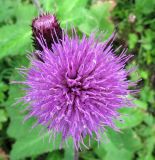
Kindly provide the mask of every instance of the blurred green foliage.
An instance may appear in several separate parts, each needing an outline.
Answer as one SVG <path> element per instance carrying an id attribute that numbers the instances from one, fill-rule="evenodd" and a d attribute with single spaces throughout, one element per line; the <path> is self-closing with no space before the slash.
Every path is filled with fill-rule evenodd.
<path id="1" fill-rule="evenodd" d="M 138 65 L 137 73 L 132 74 L 130 78 L 133 80 L 137 79 L 137 75 L 143 79 L 138 83 L 138 87 L 140 91 L 135 100 L 136 108 L 122 109 L 119 111 L 129 115 L 122 117 L 125 123 L 116 122 L 121 129 L 121 133 L 117 133 L 108 128 L 106 135 L 103 135 L 103 142 L 98 146 L 97 142 L 93 141 L 89 150 L 84 150 L 80 152 L 80 160 L 155 160 L 155 154 L 155 73 L 155 1 L 153 0 L 104 0 L 106 1 L 98 0 L 46 0 L 40 1 L 43 9 L 48 12 L 55 13 L 60 21 L 63 28 L 67 24 L 69 30 L 72 25 L 74 25 L 80 36 L 83 32 L 87 35 L 98 29 L 107 33 L 106 38 L 114 31 L 115 25 L 117 30 L 116 47 L 122 45 L 129 48 L 129 52 L 135 55 L 134 59 L 126 67 L 130 67 L 134 65 Z M 43 130 L 40 134 L 41 126 L 32 130 L 31 127 L 35 122 L 34 118 L 29 120 L 23 124 L 24 114 L 22 111 L 26 106 L 19 104 L 15 105 L 15 99 L 20 97 L 24 94 L 19 85 L 10 84 L 10 80 L 18 80 L 22 78 L 18 74 L 15 68 L 28 65 L 28 61 L 26 55 L 33 50 L 31 38 L 31 22 L 34 17 L 38 15 L 37 10 L 31 0 L 0 0 L 0 73 L 0 159 L 5 160 L 9 158 L 12 160 L 25 160 L 29 158 L 31 160 L 68 160 L 73 159 L 73 149 L 71 140 L 66 148 L 59 150 L 58 145 L 60 142 L 60 135 L 56 140 L 56 144 L 48 143 L 49 139 L 48 133 Z M 105 142 L 108 136 L 109 142 Z"/>

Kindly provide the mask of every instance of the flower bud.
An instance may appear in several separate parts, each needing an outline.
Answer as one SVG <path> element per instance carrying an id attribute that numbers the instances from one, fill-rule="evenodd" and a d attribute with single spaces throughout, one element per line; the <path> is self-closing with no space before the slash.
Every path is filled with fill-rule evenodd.
<path id="1" fill-rule="evenodd" d="M 32 25 L 32 34 L 33 44 L 36 50 L 38 50 L 42 51 L 43 49 L 39 41 L 38 40 L 43 38 L 44 41 L 48 48 L 52 50 L 52 44 L 61 41 L 62 37 L 62 30 L 59 23 L 58 22 L 55 15 L 47 14 L 41 14 L 40 16 L 34 19 L 33 18 Z"/>

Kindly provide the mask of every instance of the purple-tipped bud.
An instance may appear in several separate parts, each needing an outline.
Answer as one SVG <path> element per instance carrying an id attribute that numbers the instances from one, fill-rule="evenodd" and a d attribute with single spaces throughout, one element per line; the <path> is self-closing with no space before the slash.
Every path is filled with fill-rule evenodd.
<path id="1" fill-rule="evenodd" d="M 38 50 L 42 51 L 43 49 L 38 39 L 43 38 L 46 44 L 49 49 L 52 49 L 52 44 L 57 42 L 62 39 L 62 30 L 59 23 L 58 22 L 55 15 L 47 14 L 43 14 L 38 17 L 34 19 L 33 18 L 32 25 L 32 32 L 33 44 L 36 50 Z"/>

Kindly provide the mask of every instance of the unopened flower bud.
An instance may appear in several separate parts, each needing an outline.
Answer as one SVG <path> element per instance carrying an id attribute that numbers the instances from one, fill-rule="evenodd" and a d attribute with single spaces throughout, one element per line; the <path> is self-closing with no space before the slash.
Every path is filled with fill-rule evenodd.
<path id="1" fill-rule="evenodd" d="M 55 15 L 47 14 L 43 14 L 38 17 L 34 19 L 33 18 L 32 25 L 32 34 L 33 44 L 36 50 L 38 50 L 42 51 L 43 49 L 39 41 L 38 40 L 42 38 L 45 42 L 48 48 L 52 50 L 52 44 L 54 43 L 58 43 L 56 42 L 61 41 L 62 37 L 62 30 L 58 21 Z"/>

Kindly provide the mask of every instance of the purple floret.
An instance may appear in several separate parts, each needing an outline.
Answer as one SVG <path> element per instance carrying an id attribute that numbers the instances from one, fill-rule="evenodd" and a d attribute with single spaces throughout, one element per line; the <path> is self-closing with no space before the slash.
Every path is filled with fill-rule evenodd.
<path id="1" fill-rule="evenodd" d="M 124 50 L 118 57 L 114 52 L 112 43 L 114 36 L 113 36 L 104 42 L 99 42 L 99 40 L 95 38 L 95 34 L 92 34 L 88 39 L 84 34 L 81 40 L 76 34 L 69 38 L 68 34 L 63 32 L 61 43 L 53 43 L 51 51 L 43 42 L 43 39 L 40 39 L 40 44 L 43 49 L 41 52 L 43 62 L 33 57 L 30 58 L 31 64 L 26 73 L 26 81 L 21 83 L 28 85 L 25 97 L 22 99 L 31 106 L 28 108 L 29 112 L 26 118 L 34 117 L 37 119 L 37 123 L 47 127 L 48 131 L 52 131 L 53 136 L 60 132 L 62 136 L 62 141 L 66 140 L 70 137 L 72 137 L 76 148 L 79 148 L 81 142 L 83 145 L 83 140 L 86 136 L 93 137 L 95 136 L 97 141 L 101 139 L 100 133 L 104 132 L 107 126 L 117 131 L 118 129 L 114 121 L 120 119 L 120 114 L 117 110 L 123 107 L 128 107 L 132 106 L 132 101 L 128 98 L 128 94 L 132 94 L 136 91 L 129 89 L 136 84 L 127 79 L 132 70 L 126 70 L 125 67 L 127 61 L 132 57 L 131 55 L 127 56 Z"/>

